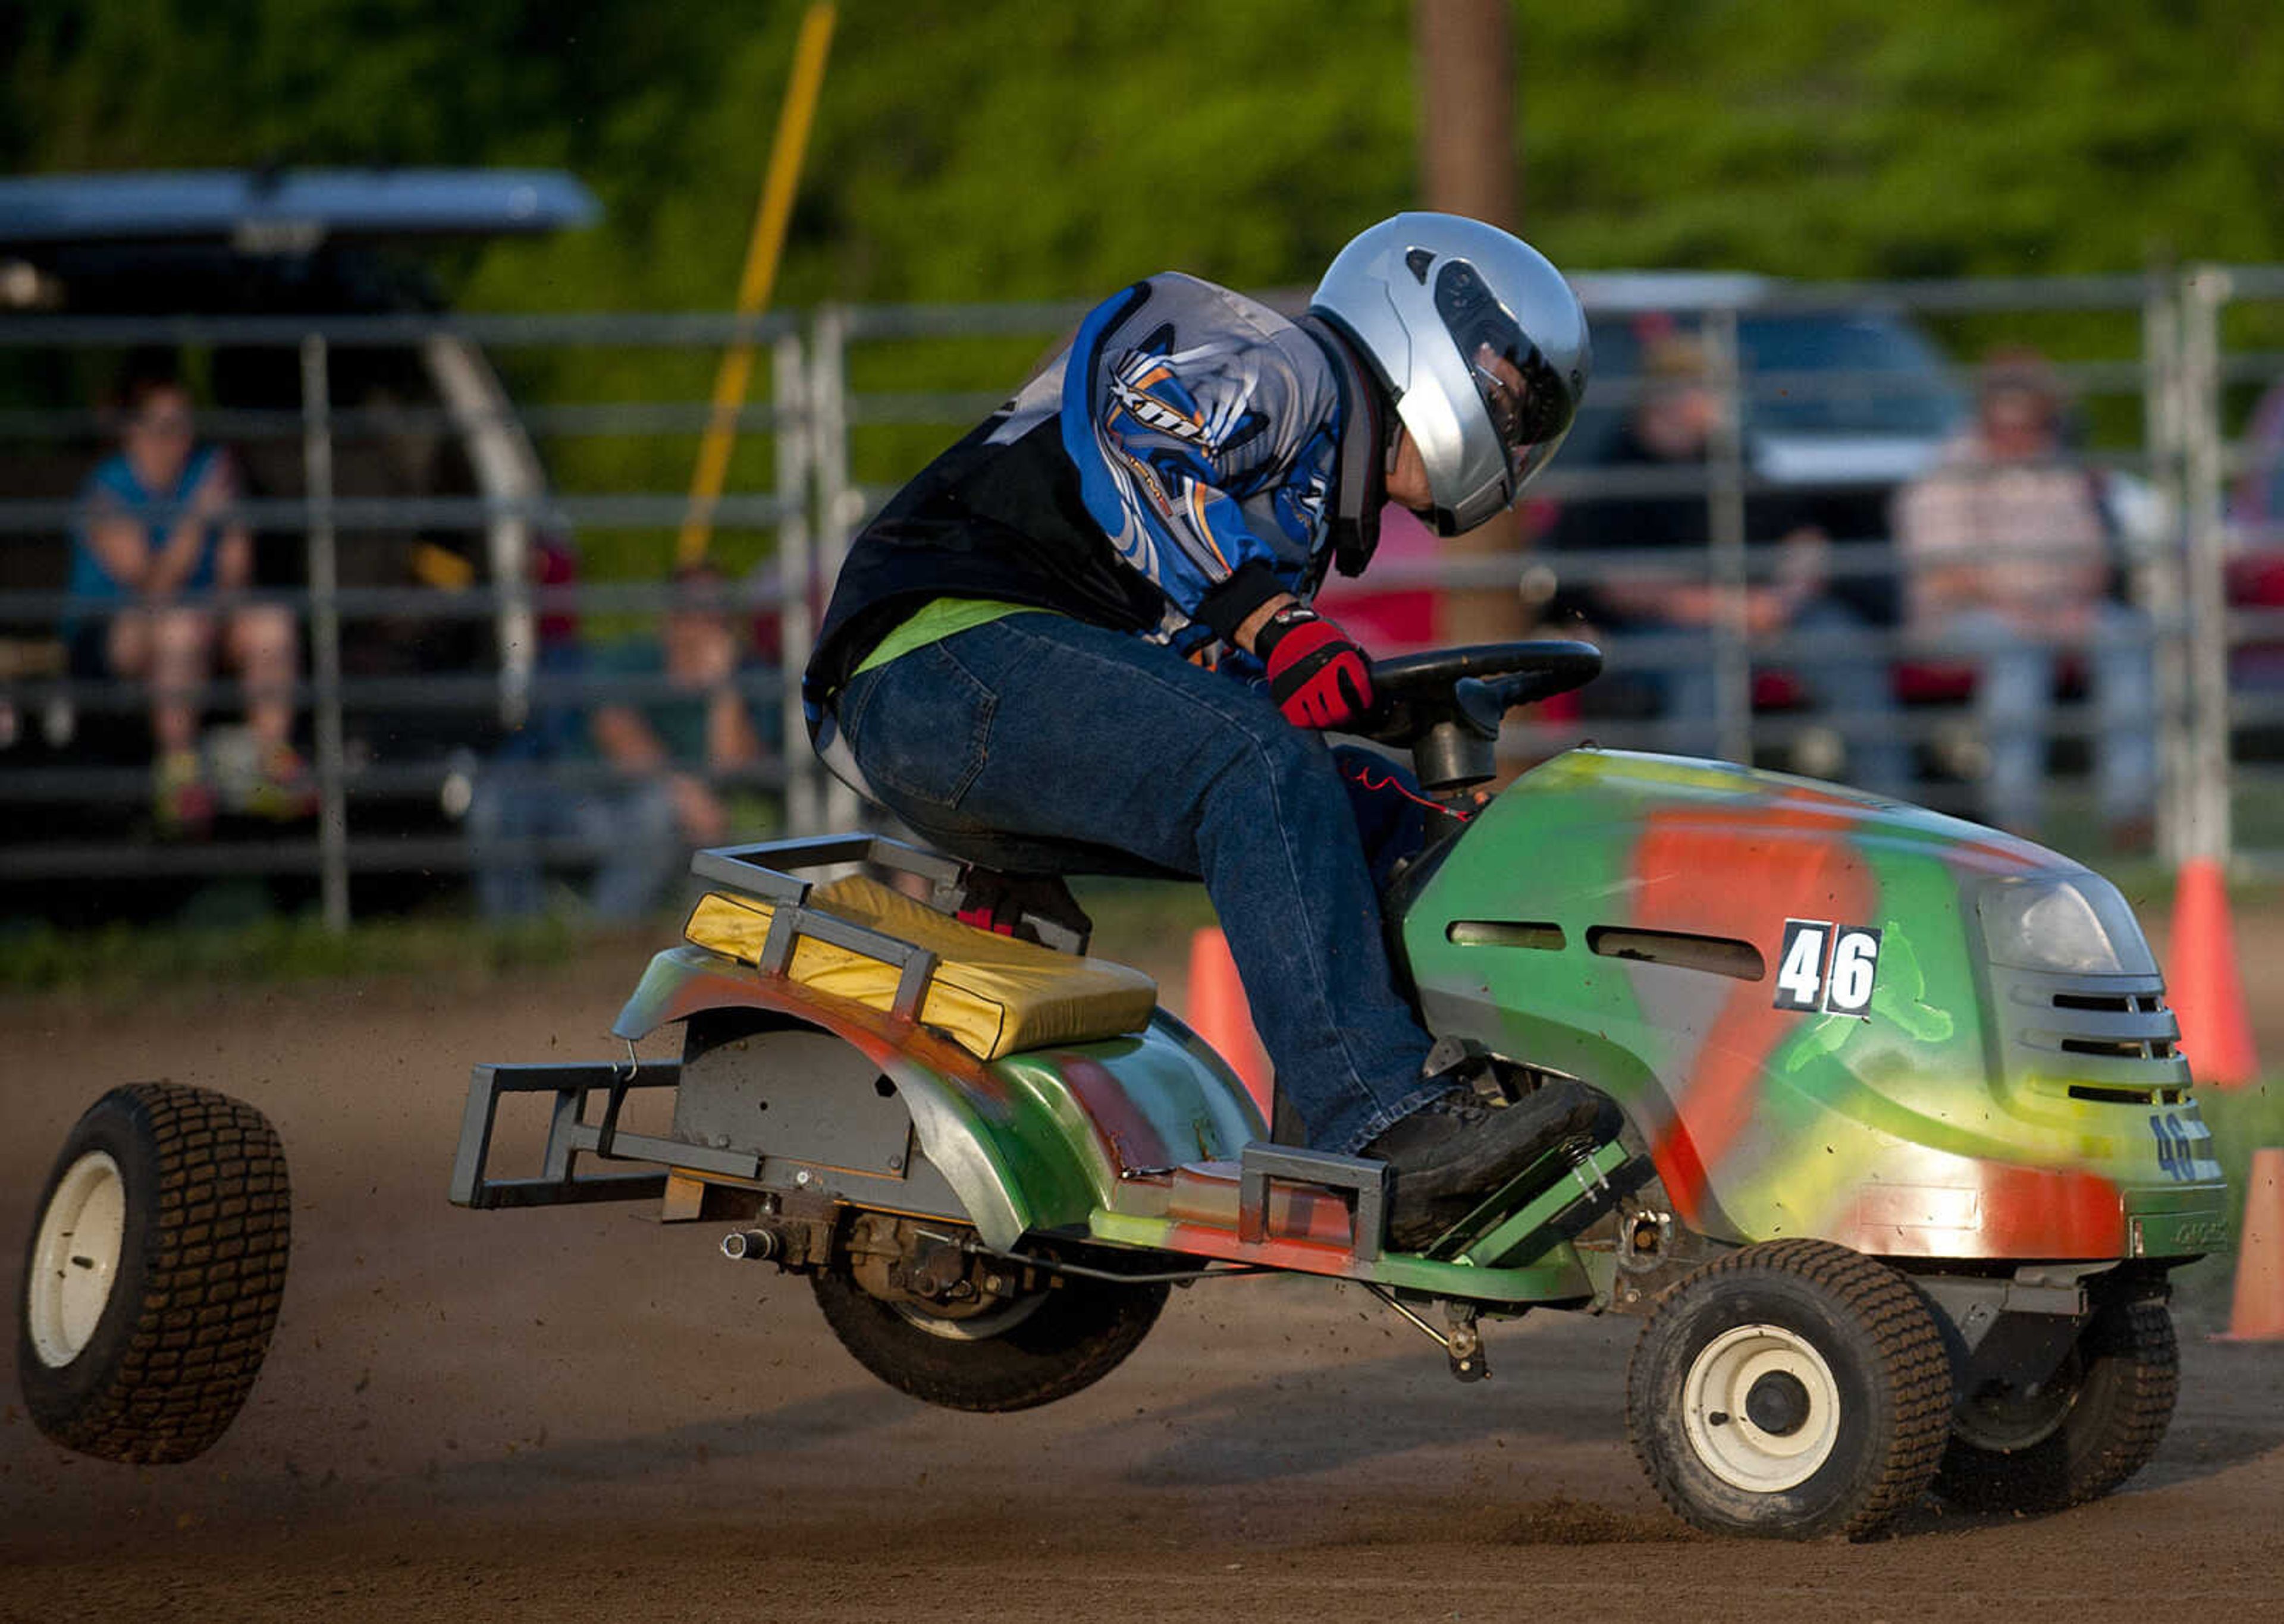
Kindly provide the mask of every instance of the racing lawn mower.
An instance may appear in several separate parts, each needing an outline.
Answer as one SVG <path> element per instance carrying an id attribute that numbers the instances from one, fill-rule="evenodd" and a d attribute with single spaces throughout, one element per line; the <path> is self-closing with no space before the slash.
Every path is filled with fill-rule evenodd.
<path id="1" fill-rule="evenodd" d="M 1550 1085 L 1593 1090 L 1607 1107 L 1415 1252 L 1388 1244 L 1386 1166 L 1280 1143 L 1240 1078 L 1157 1000 L 1149 977 L 1085 955 L 1087 925 L 1058 882 L 998 875 L 871 835 L 723 848 L 694 859 L 709 894 L 618 1016 L 627 1062 L 476 1067 L 450 1192 L 468 1207 L 654 1200 L 667 1222 L 727 1223 L 724 1253 L 807 1274 L 833 1331 L 875 1375 L 927 1401 L 986 1412 L 1045 1403 L 1104 1378 L 1146 1335 L 1174 1286 L 1281 1270 L 1354 1281 L 1433 1339 L 1462 1380 L 1487 1375 L 1481 1323 L 1551 1307 L 1641 1318 L 1626 1391 L 1632 1443 L 1662 1496 L 1686 1520 L 1713 1532 L 1795 1537 L 1873 1533 L 1929 1488 L 1967 1509 L 2052 1511 L 2111 1490 L 2149 1460 L 2171 1417 L 2178 1371 L 2167 1274 L 2225 1239 L 2226 1194 L 2149 949 L 2116 890 L 2081 866 L 1993 831 L 1809 781 L 1679 758 L 1574 749 L 1482 798 L 1505 713 L 1592 679 L 1600 657 L 1579 643 L 1517 643 L 1379 662 L 1374 738 L 1404 749 L 1444 810 L 1385 897 L 1393 957 L 1445 1057 L 1467 1056 L 1493 1110 Z M 26 1262 L 18 1364 L 31 1418 L 59 1443 L 124 1462 L 187 1460 L 220 1438 L 251 1388 L 274 1326 L 286 1264 L 288 1183 L 276 1134 L 252 1107 L 199 1089 L 147 1083 L 106 1094 L 72 1130 L 38 1206 Z M 538 1175 L 495 1177 L 488 1164 L 501 1100 L 538 1095 L 553 1107 Z M 622 1127 L 630 1096 L 670 1091 L 665 1134 Z M 678 1020 L 682 1060 L 636 1062 L 632 1042 Z M 928 902 L 855 871 L 824 882 L 805 872 L 863 865 L 903 874 Z M 1021 923 L 1021 940 L 959 922 L 974 909 Z"/>
<path id="2" fill-rule="evenodd" d="M 2044 1511 L 2108 1493 L 2149 1460 L 2169 1421 L 2178 1378 L 2167 1273 L 2223 1241 L 2226 1193 L 2151 952 L 2118 891 L 2079 864 L 1995 831 L 1835 787 L 1709 761 L 1579 747 L 1481 797 L 1505 713 L 1592 679 L 1600 656 L 1584 644 L 1525 641 L 1380 662 L 1375 739 L 1404 750 L 1442 805 L 1425 851 L 1390 882 L 1385 917 L 1399 972 L 1441 1047 L 1475 1056 L 1492 1110 L 1555 1081 L 1597 1089 L 1610 1106 L 1416 1252 L 1388 1244 L 1386 1165 L 1280 1143 L 1238 1076 L 1157 1000 L 1146 975 L 1086 955 L 1083 916 L 1039 900 L 1013 938 L 955 918 L 980 896 L 1046 898 L 1047 889 L 869 835 L 704 851 L 692 869 L 713 886 L 616 1019 L 626 1061 L 476 1067 L 450 1195 L 470 1208 L 644 1199 L 670 1222 L 724 1224 L 724 1253 L 805 1274 L 835 1336 L 873 1374 L 928 1402 L 986 1412 L 1039 1405 L 1102 1379 L 1139 1343 L 1175 1286 L 1280 1270 L 1355 1282 L 1436 1341 L 1462 1380 L 1486 1375 L 1482 1323 L 1549 1308 L 1640 1317 L 1625 1396 L 1632 1446 L 1666 1503 L 1701 1529 L 1758 1536 L 1866 1535 L 1933 1490 L 1963 1508 Z M 489 1151 L 502 1099 L 529 1093 L 552 1105 L 541 1171 L 497 1177 Z M 671 1128 L 653 1134 L 622 1125 L 628 1100 L 671 1090 Z M 636 1061 L 632 1044 L 673 1021 L 684 1028 L 680 1061 Z M 858 868 L 894 871 L 927 902 Z"/>

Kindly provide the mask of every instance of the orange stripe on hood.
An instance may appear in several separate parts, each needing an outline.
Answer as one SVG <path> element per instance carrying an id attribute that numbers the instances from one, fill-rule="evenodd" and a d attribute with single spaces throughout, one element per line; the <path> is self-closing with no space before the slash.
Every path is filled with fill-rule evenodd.
<path id="1" fill-rule="evenodd" d="M 1634 924 L 1639 928 L 1737 938 L 1757 946 L 1773 974 L 1787 917 L 1819 919 L 1842 924 L 1874 924 L 1878 887 L 1866 860 L 1841 832 L 1849 826 L 1819 809 L 1764 805 L 1731 814 L 1685 808 L 1650 814 L 1636 852 Z M 1771 980 L 1761 980 L 1735 982 L 1701 1042 L 1688 1076 L 1667 1080 L 1679 1103 L 1676 1116 L 1652 1144 L 1653 1157 L 1685 1221 L 1698 1222 L 1709 1175 L 1751 1123 L 1767 1064 L 1775 1048 L 1809 1017 L 1774 1007 Z"/>

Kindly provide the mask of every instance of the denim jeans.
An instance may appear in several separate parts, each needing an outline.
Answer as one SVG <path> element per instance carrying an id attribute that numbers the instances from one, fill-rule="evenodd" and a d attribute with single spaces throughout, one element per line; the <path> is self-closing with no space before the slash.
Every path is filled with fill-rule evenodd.
<path id="1" fill-rule="evenodd" d="M 1846 746 L 1848 780 L 1864 790 L 1892 799 L 1909 799 L 1913 777 L 1911 745 L 1898 731 L 1888 659 L 1875 645 L 1866 652 L 1867 625 L 1855 611 L 1836 598 L 1817 598 L 1803 606 L 1785 631 L 1803 636 L 1805 647 L 1769 662 L 1795 670 L 1810 689 L 1817 714 L 1832 714 Z M 1712 636 L 1709 631 L 1674 636 L 1668 645 L 1688 661 L 1665 672 L 1660 687 L 1670 736 L 1684 752 L 1710 755 L 1717 749 Z"/>
<path id="2" fill-rule="evenodd" d="M 1944 627 L 1944 643 L 1972 653 L 1979 668 L 1975 700 L 1978 724 L 1990 755 L 1984 815 L 1992 822 L 2013 830 L 2035 831 L 2039 825 L 2045 785 L 2045 745 L 2059 667 L 2069 650 L 2034 641 L 1993 610 L 1973 610 L 1953 615 Z M 2092 745 L 2099 814 L 2112 825 L 2147 816 L 2154 805 L 2155 783 L 2155 697 L 2149 623 L 2141 611 L 2107 600 L 2096 605 L 2092 633 L 2083 651 L 2096 731 Z"/>
<path id="3" fill-rule="evenodd" d="M 488 769 L 479 781 L 466 824 L 480 909 L 486 919 L 503 920 L 539 916 L 546 908 L 541 844 L 574 841 L 597 855 L 590 906 L 602 923 L 627 923 L 640 919 L 657 908 L 687 858 L 669 787 L 663 777 L 609 790 L 567 791 L 533 763 L 509 761 Z"/>
<path id="4" fill-rule="evenodd" d="M 1317 1147 L 1349 1153 L 1440 1091 L 1420 1077 L 1429 1040 L 1394 988 L 1375 892 L 1342 776 L 1321 738 L 1290 725 L 1263 693 L 1128 635 L 1049 613 L 1022 613 L 955 634 L 854 677 L 838 699 L 839 727 L 880 801 L 927 841 L 959 858 L 1022 872 L 1202 878 L 1223 925 L 1278 1082 Z"/>

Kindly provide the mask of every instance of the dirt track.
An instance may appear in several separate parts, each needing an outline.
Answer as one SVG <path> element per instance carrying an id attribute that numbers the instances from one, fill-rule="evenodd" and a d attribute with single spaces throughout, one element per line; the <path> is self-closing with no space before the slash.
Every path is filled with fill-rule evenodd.
<path id="1" fill-rule="evenodd" d="M 469 1062 L 595 1055 L 634 960 L 601 954 L 566 974 L 455 993 L 409 986 L 243 995 L 191 1012 L 125 1014 L 0 1004 L 11 1128 L 0 1149 L 0 1275 L 12 1306 L 34 1189 L 73 1117 L 106 1085 L 148 1075 L 225 1088 L 261 1105 L 281 1126 L 296 1176 L 294 1273 L 270 1366 L 238 1428 L 201 1462 L 140 1472 L 71 1457 L 40 1441 L 15 1407 L 0 1420 L 0 1619 L 428 1617 L 1240 1619 L 1396 1618 L 2122 1620 L 2284 1618 L 2284 1347 L 2188 1342 L 2182 1411 L 2160 1459 L 2125 1495 L 2057 1519 L 1986 1524 L 1923 1510 L 1897 1539 L 1866 1546 L 1771 1547 L 1697 1540 L 1665 1517 L 1627 1449 L 1619 1394 L 1631 1324 L 1551 1317 L 1492 1331 L 1493 1382 L 1463 1388 L 1429 1345 L 1356 1293 L 1305 1282 L 1231 1283 L 1181 1293 L 1131 1362 L 1082 1396 L 1026 1416 L 980 1418 L 930 1409 L 874 1384 L 831 1342 L 801 1282 L 720 1260 L 713 1227 L 656 1228 L 616 1207 L 470 1215 L 442 1198 Z"/>

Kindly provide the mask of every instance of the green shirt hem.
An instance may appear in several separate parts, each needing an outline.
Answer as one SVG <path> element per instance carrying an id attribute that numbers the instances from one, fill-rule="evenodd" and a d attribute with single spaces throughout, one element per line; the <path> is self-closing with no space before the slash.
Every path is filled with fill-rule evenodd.
<path id="1" fill-rule="evenodd" d="M 963 631 L 1018 613 L 1054 612 L 998 600 L 941 597 L 930 600 L 889 630 L 849 675 L 853 677 Z"/>

